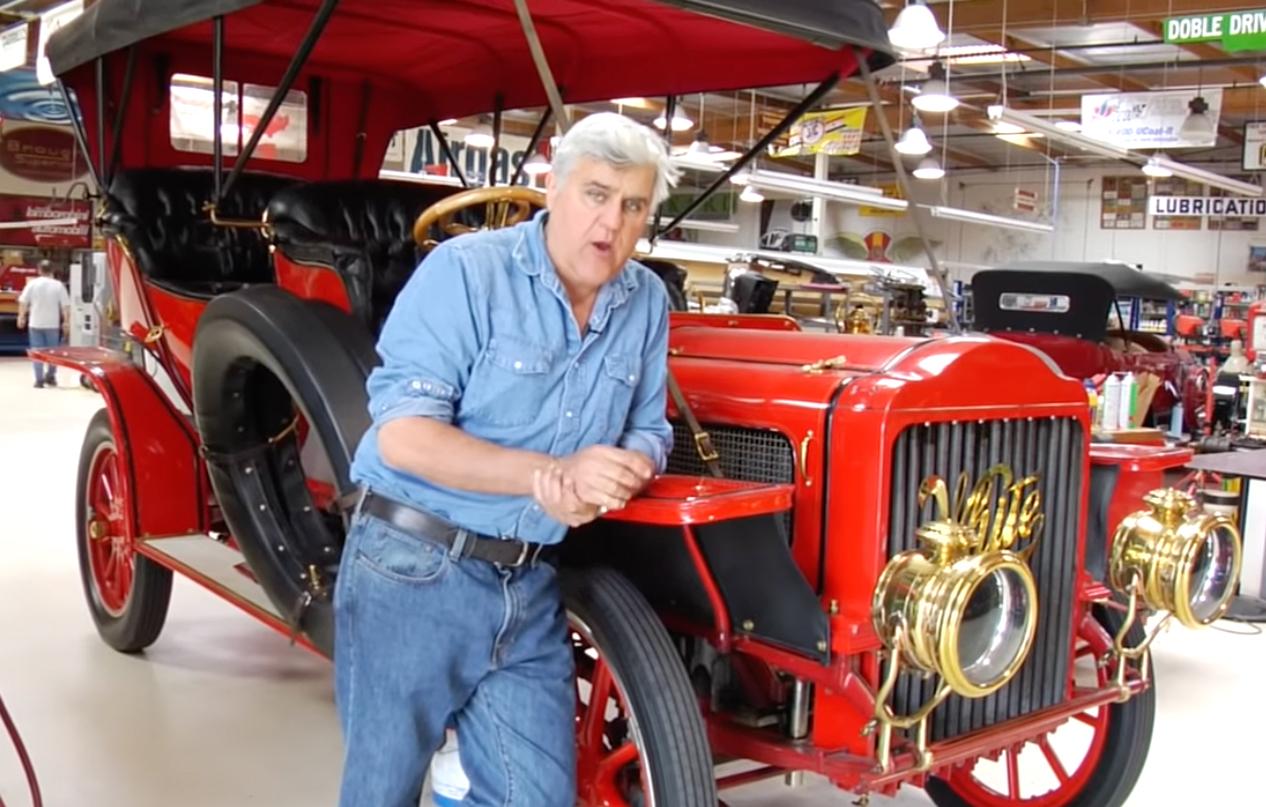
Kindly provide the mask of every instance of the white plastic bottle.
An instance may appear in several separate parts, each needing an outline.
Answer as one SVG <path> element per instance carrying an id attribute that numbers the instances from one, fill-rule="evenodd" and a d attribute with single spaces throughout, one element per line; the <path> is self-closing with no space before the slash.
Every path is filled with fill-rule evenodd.
<path id="1" fill-rule="evenodd" d="M 1138 386 L 1136 376 L 1130 371 L 1124 377 L 1121 382 L 1120 393 L 1120 405 L 1118 425 L 1118 429 L 1128 429 L 1132 427 L 1132 420 L 1137 399 Z"/>
<path id="2" fill-rule="evenodd" d="M 1103 387 L 1103 397 L 1101 407 L 1102 415 L 1102 428 L 1106 431 L 1111 431 L 1118 428 L 1121 396 L 1121 379 L 1115 374 L 1110 374 L 1105 381 Z"/>
<path id="3" fill-rule="evenodd" d="M 450 729 L 446 734 L 445 744 L 432 758 L 430 769 L 430 780 L 434 807 L 459 807 L 470 789 L 470 783 L 461 765 L 456 733 Z"/>

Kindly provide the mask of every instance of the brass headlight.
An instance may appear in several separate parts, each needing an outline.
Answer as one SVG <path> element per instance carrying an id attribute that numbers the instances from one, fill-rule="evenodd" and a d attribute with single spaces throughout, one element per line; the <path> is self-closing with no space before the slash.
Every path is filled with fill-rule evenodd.
<path id="1" fill-rule="evenodd" d="M 1226 611 L 1241 567 L 1241 540 L 1237 529 L 1228 517 L 1198 512 L 1194 498 L 1173 488 L 1151 491 L 1144 499 L 1151 509 L 1138 511 L 1124 518 L 1114 535 L 1109 574 L 1109 579 L 1114 588 L 1126 593 L 1137 583 L 1140 595 L 1151 609 L 1171 611 L 1186 627 L 1201 627 L 1219 619 Z"/>
<path id="2" fill-rule="evenodd" d="M 1026 561 L 1041 523 L 1041 501 L 1034 476 L 1013 483 L 1010 468 L 995 466 L 972 491 L 966 475 L 960 478 L 953 510 L 944 481 L 932 476 L 920 488 L 920 508 L 929 497 L 937 500 L 943 518 L 925 524 L 916 532 L 922 548 L 895 555 L 881 574 L 872 601 L 872 622 L 879 637 L 911 667 L 940 675 L 952 691 L 967 697 L 982 697 L 999 689 L 1019 671 L 1031 647 L 1037 627 L 1037 595 L 1035 579 Z M 1016 544 L 1029 539 L 1028 547 L 1014 552 Z"/>

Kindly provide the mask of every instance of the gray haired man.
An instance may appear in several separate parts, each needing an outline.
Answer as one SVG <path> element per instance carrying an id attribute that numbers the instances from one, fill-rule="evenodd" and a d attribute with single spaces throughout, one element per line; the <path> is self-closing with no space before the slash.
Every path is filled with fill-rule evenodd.
<path id="1" fill-rule="evenodd" d="M 629 259 L 650 215 L 676 177 L 662 141 L 651 131 L 619 115 L 604 113 L 583 119 L 560 141 L 547 187 L 547 210 L 517 227 L 454 238 L 438 247 L 416 271 L 391 310 L 377 347 L 384 363 L 368 379 L 372 424 L 356 454 L 352 475 L 367 491 L 348 537 L 336 590 L 336 692 L 346 745 L 341 804 L 416 807 L 429 760 L 453 722 L 461 738 L 461 760 L 472 785 L 464 805 L 570 806 L 575 802 L 573 662 L 555 569 L 541 558 L 572 528 L 625 505 L 664 466 L 672 437 L 665 410 L 668 309 L 666 293 L 657 276 Z"/>

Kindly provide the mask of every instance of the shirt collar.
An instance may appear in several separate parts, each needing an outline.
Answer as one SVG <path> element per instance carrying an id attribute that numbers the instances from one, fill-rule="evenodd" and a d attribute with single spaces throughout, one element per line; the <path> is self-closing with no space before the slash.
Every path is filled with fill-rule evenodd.
<path id="1" fill-rule="evenodd" d="M 545 247 L 545 225 L 548 219 L 548 211 L 542 209 L 529 221 L 520 226 L 520 233 L 512 253 L 515 265 L 528 276 L 540 276 L 542 283 L 556 292 L 562 299 L 566 300 L 566 293 Z M 600 289 L 590 321 L 590 329 L 601 331 L 609 317 L 611 310 L 623 305 L 640 285 L 635 267 L 635 261 L 629 260 L 615 277 Z"/>

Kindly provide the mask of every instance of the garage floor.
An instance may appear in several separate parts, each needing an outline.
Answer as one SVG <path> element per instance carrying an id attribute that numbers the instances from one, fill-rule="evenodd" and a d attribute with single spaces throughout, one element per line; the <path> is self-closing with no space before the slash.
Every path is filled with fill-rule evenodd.
<path id="1" fill-rule="evenodd" d="M 82 432 L 101 400 L 77 386 L 35 391 L 26 361 L 0 358 L 0 500 L 3 504 L 3 559 L 0 565 L 0 691 L 24 736 L 40 776 L 46 804 L 124 807 L 334 804 L 341 758 L 328 663 L 300 650 L 220 600 L 178 577 L 165 633 L 144 656 L 128 657 L 112 651 L 98 639 L 82 599 L 73 535 L 75 473 Z M 1130 805 L 1182 804 L 1247 805 L 1263 803 L 1253 766 L 1261 764 L 1262 683 L 1266 662 L 1266 637 L 1241 635 L 1245 626 L 1223 624 L 1224 629 L 1194 633 L 1178 628 L 1156 642 L 1159 711 L 1149 763 Z M 771 781 L 725 794 L 729 805 L 849 805 L 853 798 L 813 779 L 799 791 Z M 20 770 L 6 738 L 0 734 L 0 797 L 11 807 L 27 803 Z M 874 798 L 873 805 L 928 805 L 923 794 L 905 789 L 897 799 Z M 64 373 L 64 386 L 76 380 Z"/>

